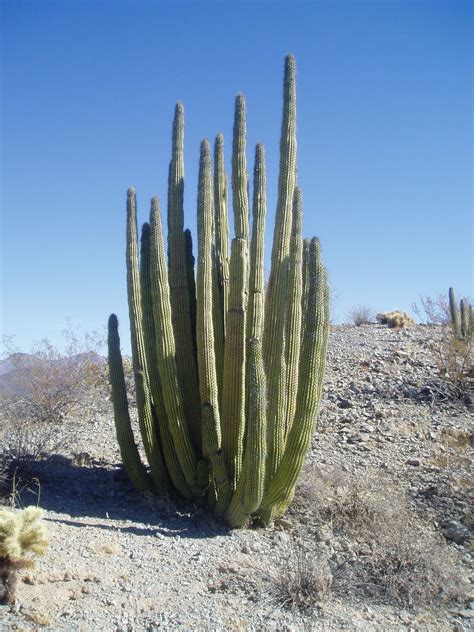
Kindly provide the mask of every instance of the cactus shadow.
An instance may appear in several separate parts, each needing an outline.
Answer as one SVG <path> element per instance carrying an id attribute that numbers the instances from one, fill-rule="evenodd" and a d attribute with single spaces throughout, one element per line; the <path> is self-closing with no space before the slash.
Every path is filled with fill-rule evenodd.
<path id="1" fill-rule="evenodd" d="M 140 494 L 134 489 L 121 465 L 95 461 L 85 465 L 76 463 L 74 459 L 56 454 L 42 460 L 24 464 L 16 470 L 15 501 L 18 506 L 39 505 L 46 511 L 64 515 L 49 517 L 56 522 L 81 527 L 88 523 L 83 518 L 91 518 L 89 524 L 101 529 L 131 533 L 137 535 L 163 537 L 177 537 L 198 539 L 215 537 L 227 533 L 229 529 L 213 520 L 203 509 L 190 502 L 167 497 Z"/>

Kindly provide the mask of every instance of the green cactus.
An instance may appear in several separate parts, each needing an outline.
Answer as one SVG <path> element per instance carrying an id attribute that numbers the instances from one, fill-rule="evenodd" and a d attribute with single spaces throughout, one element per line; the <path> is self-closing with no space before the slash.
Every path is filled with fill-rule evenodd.
<path id="1" fill-rule="evenodd" d="M 461 299 L 458 306 L 454 290 L 451 286 L 448 293 L 451 321 L 453 327 L 455 336 L 459 339 L 467 339 L 471 337 L 474 327 L 474 322 L 472 310 L 472 306 L 467 299 Z"/>
<path id="2" fill-rule="evenodd" d="M 44 554 L 48 545 L 48 538 L 46 528 L 42 520 L 43 511 L 37 507 L 30 506 L 18 512 L 0 509 L 0 604 L 11 604 L 15 602 L 15 594 L 17 583 L 16 571 L 21 568 L 34 568 L 34 561 L 27 557 L 26 553 Z"/>
<path id="3" fill-rule="evenodd" d="M 143 463 L 130 425 L 116 317 L 109 320 L 109 362 L 117 435 L 124 464 L 132 481 L 139 489 L 176 490 L 185 497 L 207 502 L 215 516 L 238 528 L 255 518 L 267 524 L 287 510 L 310 443 L 322 390 L 329 322 L 329 292 L 318 239 L 302 240 L 302 195 L 296 180 L 296 70 L 294 58 L 289 54 L 285 61 L 283 116 L 280 145 L 280 170 L 270 278 L 266 296 L 264 288 L 264 243 L 266 204 L 265 154 L 262 144 L 256 146 L 253 185 L 252 226 L 250 230 L 246 143 L 246 106 L 244 96 L 236 97 L 232 153 L 232 196 L 235 235 L 229 252 L 228 196 L 224 160 L 224 141 L 220 133 L 215 140 L 213 172 L 209 141 L 201 143 L 198 194 L 198 251 L 196 276 L 190 232 L 183 227 L 184 152 L 184 109 L 180 103 L 175 107 L 168 193 L 168 266 L 166 262 L 158 198 L 153 198 L 150 222 L 142 227 L 140 261 L 138 257 L 135 190 L 129 190 L 127 222 L 127 260 L 129 307 L 140 432 L 148 464 Z"/>

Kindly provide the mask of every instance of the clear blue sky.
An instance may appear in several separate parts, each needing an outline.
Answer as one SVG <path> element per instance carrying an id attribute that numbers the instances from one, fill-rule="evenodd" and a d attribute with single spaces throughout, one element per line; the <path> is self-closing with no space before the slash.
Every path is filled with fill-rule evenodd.
<path id="1" fill-rule="evenodd" d="M 137 186 L 140 222 L 147 220 L 150 196 L 157 194 L 165 203 L 172 116 L 176 100 L 185 102 L 186 224 L 195 231 L 198 155 L 200 139 L 224 132 L 229 164 L 234 96 L 241 91 L 247 98 L 249 172 L 253 169 L 254 144 L 260 140 L 266 145 L 268 176 L 268 258 L 276 198 L 283 62 L 286 52 L 295 54 L 298 68 L 298 104 L 299 180 L 304 196 L 304 234 L 320 236 L 336 301 L 335 312 L 341 322 L 354 304 L 365 304 L 377 311 L 398 308 L 407 311 L 420 294 L 435 296 L 453 285 L 460 295 L 472 295 L 472 147 L 473 15 L 470 1 L 446 0 L 287 2 L 166 2 L 65 0 L 61 2 L 2 0 L 2 62 L 2 330 L 26 350 L 33 340 L 46 336 L 56 343 L 67 316 L 87 330 L 103 326 L 112 311 L 118 313 L 125 348 L 128 335 L 124 261 L 125 203 L 127 186 Z"/>

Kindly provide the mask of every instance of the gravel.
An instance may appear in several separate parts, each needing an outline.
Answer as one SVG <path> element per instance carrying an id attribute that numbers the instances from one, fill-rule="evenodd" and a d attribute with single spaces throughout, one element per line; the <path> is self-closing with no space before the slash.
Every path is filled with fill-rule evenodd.
<path id="1" fill-rule="evenodd" d="M 296 544 L 305 548 L 310 556 L 327 560 L 331 568 L 354 563 L 360 554 L 355 543 L 334 533 L 330 524 L 311 525 L 295 508 L 269 529 L 228 530 L 192 504 L 138 495 L 124 477 L 115 440 L 110 401 L 96 402 L 75 420 L 73 437 L 63 452 L 31 465 L 30 476 L 41 483 L 24 487 L 18 499 L 22 506 L 39 503 L 44 509 L 51 540 L 47 556 L 38 560 L 37 570 L 22 571 L 16 605 L 0 607 L 0 629 L 124 632 L 148 630 L 291 630 L 455 630 L 459 632 L 471 629 L 473 615 L 472 556 L 470 551 L 473 523 L 469 495 L 472 484 L 472 416 L 463 402 L 447 397 L 431 348 L 440 339 L 439 327 L 419 326 L 397 331 L 378 325 L 332 326 L 326 378 L 317 431 L 307 461 L 307 472 L 314 466 L 324 473 L 340 473 L 350 478 L 365 472 L 380 472 L 407 495 L 411 507 L 420 515 L 420 523 L 440 537 L 461 565 L 467 597 L 460 603 L 412 608 L 356 590 L 333 590 L 330 596 L 304 611 L 284 608 L 272 599 L 269 578 L 280 570 L 280 562 Z"/>

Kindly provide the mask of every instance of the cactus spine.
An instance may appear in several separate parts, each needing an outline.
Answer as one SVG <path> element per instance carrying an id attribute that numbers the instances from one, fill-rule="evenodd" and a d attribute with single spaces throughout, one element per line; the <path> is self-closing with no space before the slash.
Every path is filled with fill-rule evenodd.
<path id="1" fill-rule="evenodd" d="M 201 143 L 198 194 L 198 251 L 196 276 L 190 231 L 184 231 L 183 216 L 184 162 L 183 158 L 184 108 L 178 103 L 174 116 L 168 195 L 168 267 L 166 261 L 158 198 L 153 198 L 150 222 L 142 227 L 140 261 L 138 257 L 135 191 L 129 190 L 127 225 L 127 258 L 129 309 L 140 431 L 150 469 L 142 463 L 130 424 L 116 318 L 109 320 L 109 362 L 117 433 L 124 465 L 138 489 L 176 489 L 185 497 L 207 502 L 216 516 L 235 528 L 257 516 L 265 524 L 284 512 L 293 498 L 296 482 L 310 444 L 322 389 L 329 320 L 329 292 L 318 239 L 302 240 L 302 194 L 296 183 L 296 68 L 291 54 L 285 60 L 283 116 L 280 145 L 280 173 L 269 286 L 264 292 L 264 243 L 266 204 L 265 155 L 263 145 L 256 145 L 254 167 L 251 236 L 246 151 L 246 106 L 244 96 L 236 97 L 232 149 L 232 195 L 235 235 L 229 248 L 227 177 L 224 168 L 224 141 L 221 133 L 215 138 L 213 171 L 209 141 Z"/>

